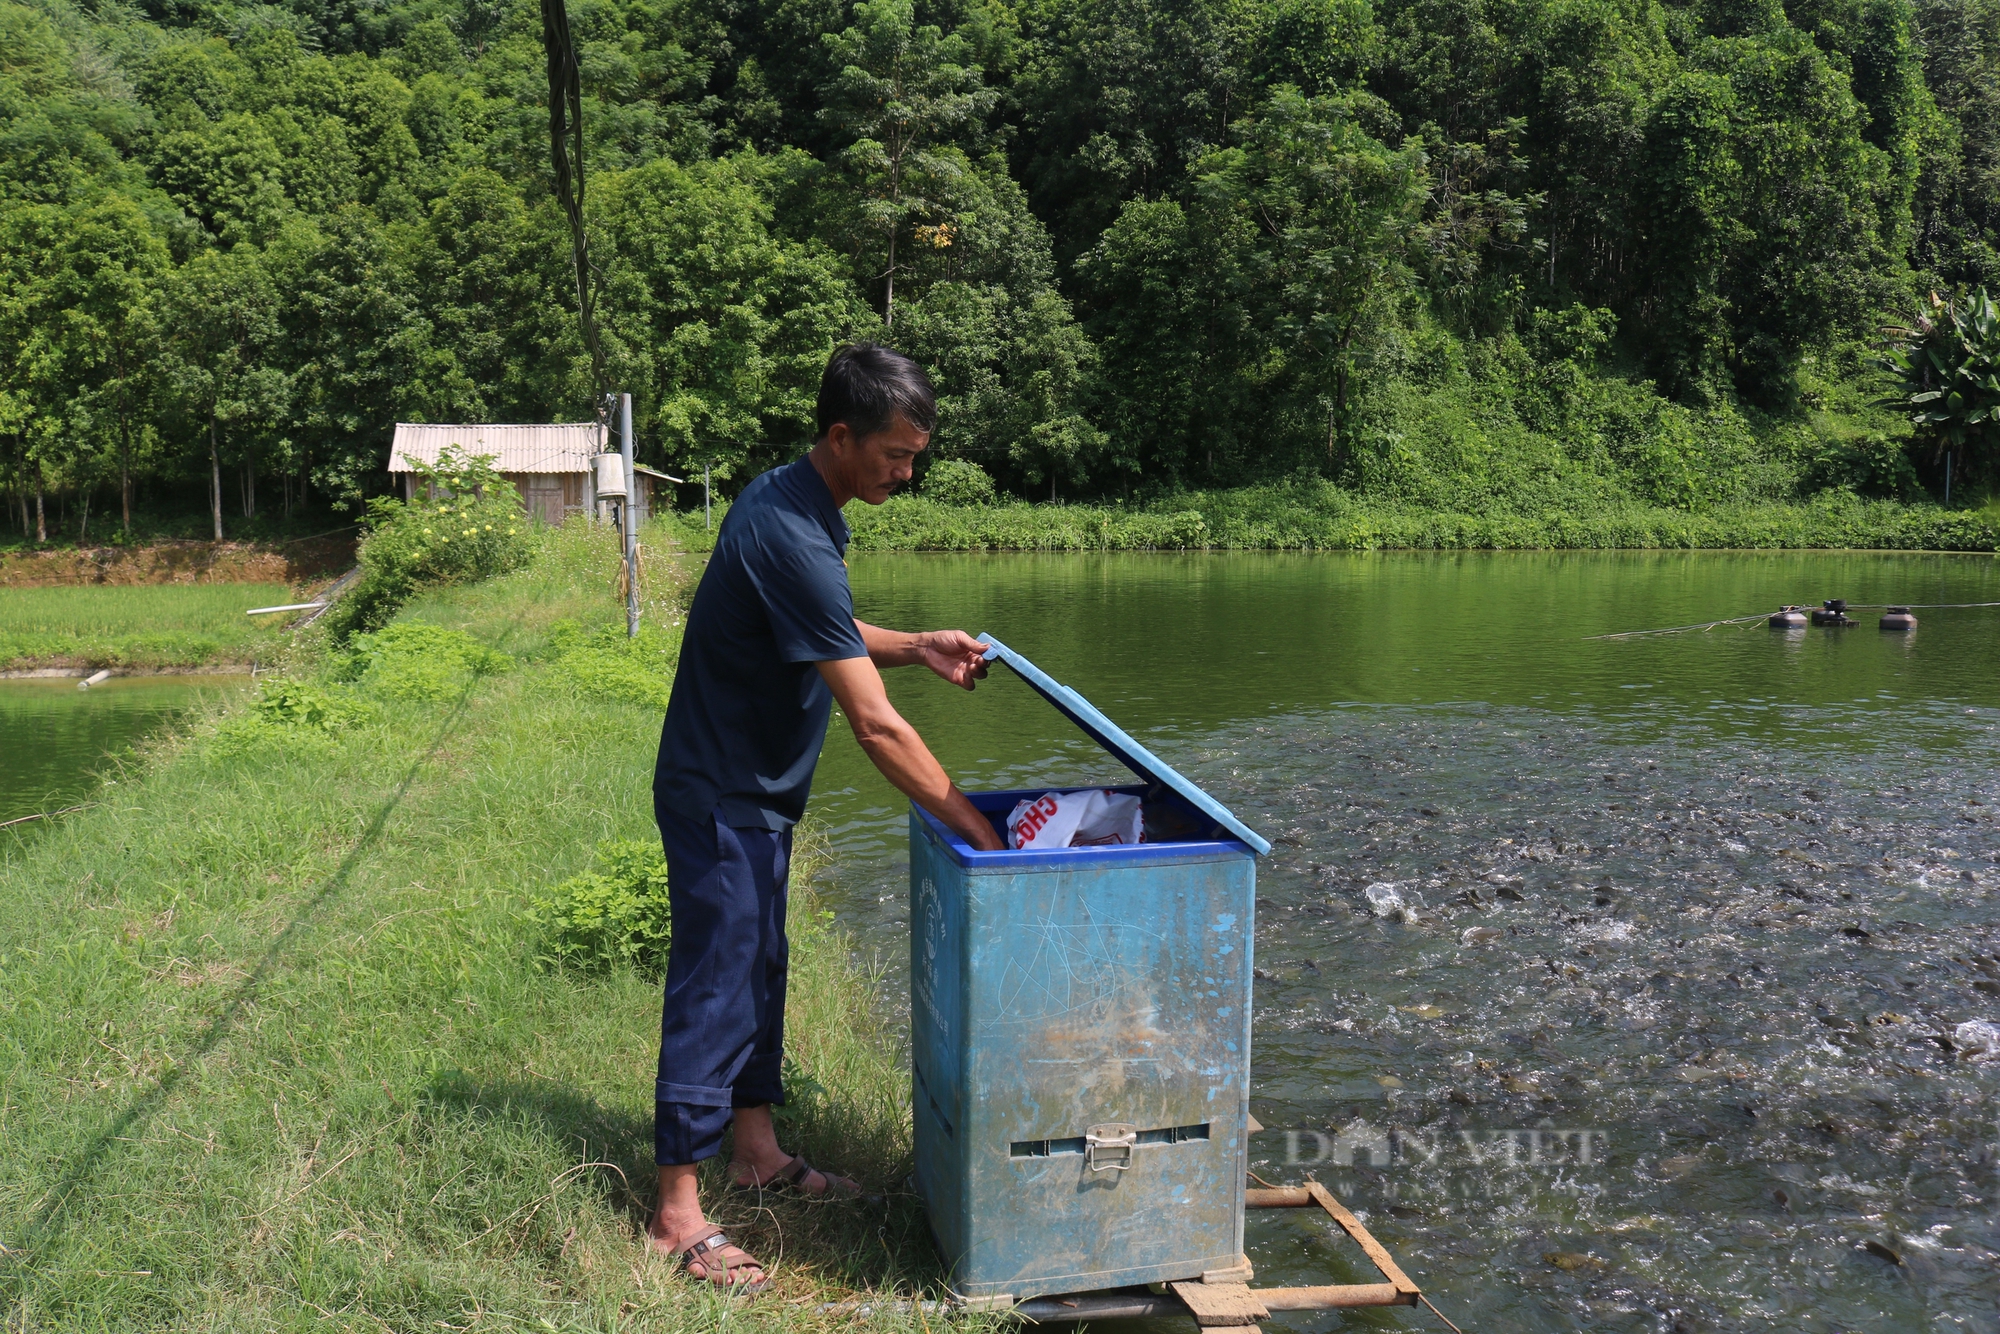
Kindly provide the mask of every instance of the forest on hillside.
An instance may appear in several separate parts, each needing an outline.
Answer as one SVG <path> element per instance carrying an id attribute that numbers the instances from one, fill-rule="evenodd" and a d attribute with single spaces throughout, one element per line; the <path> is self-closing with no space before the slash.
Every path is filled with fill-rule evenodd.
<path id="1" fill-rule="evenodd" d="M 1617 501 L 1683 508 L 1843 491 L 1916 500 L 1939 484 L 1937 452 L 1881 401 L 1880 328 L 2000 275 L 2000 0 L 570 0 L 582 75 L 588 223 L 609 379 L 635 395 L 642 461 L 715 475 L 727 491 L 806 446 L 819 368 L 838 341 L 877 337 L 919 357 L 942 391 L 935 456 L 972 461 L 1019 497 L 1111 500 L 1310 476 L 1358 493 L 1469 513 L 1576 511 Z M 53 496 L 114 523 L 136 490 L 240 515 L 352 502 L 382 488 L 393 421 L 576 421 L 593 411 L 566 224 L 552 184 L 540 8 L 523 0 L 0 0 L 0 476 L 24 533 Z"/>

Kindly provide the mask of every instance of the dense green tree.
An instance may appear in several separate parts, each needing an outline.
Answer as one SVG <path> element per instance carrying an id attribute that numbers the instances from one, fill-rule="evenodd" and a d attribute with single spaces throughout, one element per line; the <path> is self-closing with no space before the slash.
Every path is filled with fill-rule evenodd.
<path id="1" fill-rule="evenodd" d="M 229 251 L 205 250 L 175 272 L 164 293 L 162 321 L 165 332 L 158 368 L 166 395 L 206 445 L 213 538 L 223 541 L 222 462 L 224 452 L 240 438 L 246 445 L 281 416 L 290 396 L 290 378 L 275 358 L 281 334 L 278 294 L 265 259 L 255 247 L 246 244 Z"/>
<path id="2" fill-rule="evenodd" d="M 77 430 L 102 443 L 97 452 L 115 457 L 122 526 L 130 530 L 134 466 L 141 444 L 150 436 L 143 415 L 150 408 L 154 394 L 152 355 L 160 333 L 158 302 L 172 261 L 167 247 L 146 216 L 130 199 L 112 194 L 68 217 L 61 243 L 46 274 L 44 302 L 60 314 L 59 342 Z"/>
<path id="3" fill-rule="evenodd" d="M 1249 10 L 1209 0 L 1173 5 L 1156 0 L 1084 0 L 1079 4 L 1044 1 L 1022 7 L 1028 45 L 1013 93 L 1025 130 L 1011 151 L 1038 214 L 1049 221 L 1063 256 L 1079 254 L 1116 219 L 1124 200 L 1179 191 L 1189 165 L 1221 140 L 1253 95 L 1251 75 L 1242 67 L 1243 21 Z"/>
<path id="4" fill-rule="evenodd" d="M 166 248 L 131 201 L 112 195 L 86 206 L 18 205 L 0 215 L 0 248 L 7 256 L 0 274 L 0 369 L 4 370 L 5 409 L 0 409 L 0 427 L 16 441 L 15 471 L 31 476 L 37 498 L 50 481 L 85 489 L 78 534 L 87 535 L 90 486 L 113 475 L 119 478 L 125 525 L 129 527 L 129 482 L 135 442 L 146 435 L 144 423 L 136 420 L 147 398 L 158 286 L 169 265 Z"/>
<path id="5" fill-rule="evenodd" d="M 856 256 L 871 279 L 882 283 L 883 327 L 894 330 L 896 278 L 909 264 L 898 260 L 898 243 L 948 245 L 955 222 L 946 215 L 953 184 L 971 169 L 960 141 L 975 139 L 997 96 L 983 86 L 981 69 L 969 62 L 969 45 L 961 38 L 915 22 L 913 0 L 857 0 L 853 25 L 825 40 L 839 71 L 825 88 L 823 117 L 839 129 L 841 180 L 853 194 L 851 225 Z"/>
<path id="6" fill-rule="evenodd" d="M 154 149 L 154 178 L 217 242 L 269 242 L 291 209 L 284 187 L 285 160 L 274 137 L 257 117 L 245 112 L 229 112 L 214 122 L 202 122 L 164 134 Z"/>
<path id="7" fill-rule="evenodd" d="M 1287 85 L 1279 88 L 1257 117 L 1238 128 L 1238 143 L 1208 155 L 1196 167 L 1202 205 L 1241 216 L 1250 223 L 1257 241 L 1248 262 L 1268 334 L 1287 359 L 1294 392 L 1315 399 L 1325 413 L 1327 454 L 1331 463 L 1346 425 L 1356 343 L 1371 321 L 1378 320 L 1407 277 L 1409 257 L 1419 244 L 1423 205 L 1428 193 L 1424 154 L 1416 143 L 1392 150 L 1361 127 L 1372 99 L 1308 97 Z"/>
<path id="8" fill-rule="evenodd" d="M 430 328 L 427 344 L 404 394 L 410 419 L 428 421 L 531 420 L 543 410 L 545 384 L 538 350 L 568 324 L 570 278 L 563 268 L 567 250 L 551 251 L 547 226 L 537 226 L 519 192 L 494 171 L 476 167 L 454 177 L 408 245 L 409 285 Z"/>
<path id="9" fill-rule="evenodd" d="M 65 430 L 69 404 L 58 310 L 48 299 L 47 277 L 62 246 L 66 220 L 60 208 L 49 204 L 15 204 L 0 212 L 0 436 L 9 443 L 9 470 L 34 496 L 37 540 L 48 540 L 44 496 L 52 472 L 62 472 L 73 439 Z"/>
<path id="10" fill-rule="evenodd" d="M 1913 213 L 1917 262 L 1946 283 L 2000 283 L 2000 253 L 1994 241 L 2000 234 L 2000 4 L 1992 0 L 1917 0 L 1913 18 L 1925 87 L 1941 111 L 1936 131 L 1920 140 L 1922 173 Z"/>
<path id="11" fill-rule="evenodd" d="M 683 168 L 665 160 L 601 181 L 591 196 L 605 286 L 607 356 L 616 381 L 635 392 L 637 418 L 675 463 L 743 479 L 799 453 L 811 434 L 813 403 L 827 348 L 873 323 L 834 255 L 817 246 L 774 237 L 755 158 L 741 157 Z M 557 337 L 571 367 L 570 402 L 587 400 L 581 342 L 566 330 Z"/>
<path id="12" fill-rule="evenodd" d="M 350 206 L 311 223 L 295 221 L 268 248 L 263 259 L 276 294 L 279 335 L 266 354 L 269 364 L 285 371 L 286 414 L 282 423 L 262 417 L 244 439 L 246 460 L 259 450 L 306 474 L 325 495 L 350 504 L 361 499 L 385 461 L 381 450 L 397 419 L 423 419 L 415 400 L 437 360 L 430 321 L 424 318 L 403 257 L 392 250 L 385 229 L 367 209 Z"/>
<path id="13" fill-rule="evenodd" d="M 1254 222 L 1235 210 L 1187 209 L 1172 200 L 1129 202 L 1095 248 L 1078 264 L 1089 315 L 1086 324 L 1101 350 L 1105 370 L 1099 421 L 1108 438 L 1108 463 L 1121 479 L 1147 478 L 1160 485 L 1207 484 L 1251 472 L 1280 425 L 1268 336 L 1257 320 Z"/>

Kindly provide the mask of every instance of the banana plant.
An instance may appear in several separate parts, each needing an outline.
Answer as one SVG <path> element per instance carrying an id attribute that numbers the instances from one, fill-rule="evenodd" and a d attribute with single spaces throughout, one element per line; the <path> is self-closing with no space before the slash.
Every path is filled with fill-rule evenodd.
<path id="1" fill-rule="evenodd" d="M 1983 287 L 1962 299 L 1948 302 L 1932 292 L 1929 311 L 1920 313 L 1911 326 L 1893 326 L 1883 331 L 1893 340 L 1879 365 L 1893 377 L 1894 389 L 1881 405 L 1900 409 L 1935 441 L 1934 458 L 1946 458 L 1946 497 L 1949 502 L 1951 464 L 1970 452 L 1977 461 L 1986 462 L 2000 438 L 2000 306 Z"/>

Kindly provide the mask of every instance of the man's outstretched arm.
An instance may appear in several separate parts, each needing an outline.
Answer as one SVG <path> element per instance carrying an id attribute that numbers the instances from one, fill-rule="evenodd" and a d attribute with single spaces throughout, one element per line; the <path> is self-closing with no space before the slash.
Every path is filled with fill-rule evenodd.
<path id="1" fill-rule="evenodd" d="M 816 663 L 865 753 L 894 786 L 978 850 L 1000 850 L 1004 845 L 991 825 L 950 780 L 918 734 L 889 703 L 878 669 L 870 659 L 856 658 Z"/>
<path id="2" fill-rule="evenodd" d="M 909 633 L 883 629 L 856 620 L 855 625 L 874 665 L 879 669 L 923 664 L 944 679 L 970 691 L 987 673 L 987 665 L 983 657 L 985 646 L 965 632 L 955 630 Z"/>

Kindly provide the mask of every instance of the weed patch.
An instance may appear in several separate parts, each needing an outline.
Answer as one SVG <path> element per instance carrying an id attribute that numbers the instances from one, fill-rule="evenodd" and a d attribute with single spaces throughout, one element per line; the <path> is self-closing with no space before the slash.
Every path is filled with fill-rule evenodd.
<path id="1" fill-rule="evenodd" d="M 327 753 L 334 747 L 337 738 L 349 730 L 376 721 L 380 712 L 352 689 L 281 677 L 262 681 L 252 707 L 221 719 L 204 754 L 214 760 L 234 760 L 263 751 Z"/>
<path id="2" fill-rule="evenodd" d="M 584 694 L 599 698 L 616 699 L 665 711 L 681 643 L 678 628 L 642 624 L 638 636 L 629 638 L 622 628 L 609 626 L 588 630 L 570 621 L 553 626 L 550 638 L 556 679 Z"/>
<path id="3" fill-rule="evenodd" d="M 533 899 L 524 919 L 545 933 L 545 961 L 587 969 L 628 966 L 654 976 L 663 969 L 671 937 L 667 868 L 661 846 L 655 841 L 619 840 L 600 846 L 594 870 L 569 879 Z"/>
<path id="4" fill-rule="evenodd" d="M 510 656 L 485 646 L 466 632 L 424 622 L 394 624 L 376 633 L 354 636 L 339 671 L 369 693 L 394 700 L 439 702 L 459 695 L 473 678 L 511 670 L 514 661 Z"/>

